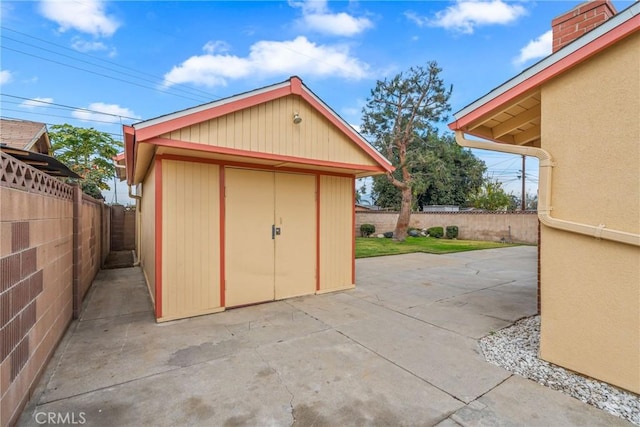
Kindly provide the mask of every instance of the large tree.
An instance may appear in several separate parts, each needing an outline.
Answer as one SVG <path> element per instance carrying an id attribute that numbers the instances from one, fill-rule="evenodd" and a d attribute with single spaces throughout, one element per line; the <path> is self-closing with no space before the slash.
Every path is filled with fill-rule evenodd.
<path id="1" fill-rule="evenodd" d="M 513 210 L 517 206 L 518 200 L 516 196 L 506 193 L 502 186 L 502 183 L 495 179 L 486 179 L 484 183 L 477 192 L 470 197 L 470 202 L 473 207 L 480 209 L 495 211 L 498 210 Z"/>
<path id="2" fill-rule="evenodd" d="M 470 196 L 475 193 L 482 186 L 486 169 L 484 162 L 473 155 L 470 150 L 461 147 L 456 143 L 452 134 L 448 133 L 442 136 L 433 131 L 430 136 L 420 155 L 421 162 L 414 167 L 413 178 L 415 183 L 413 189 L 413 208 L 419 210 L 428 205 L 465 205 Z M 378 206 L 400 209 L 401 193 L 385 176 L 374 177 L 373 192 L 373 198 Z"/>
<path id="3" fill-rule="evenodd" d="M 401 196 L 400 211 L 394 234 L 394 239 L 403 241 L 406 237 L 412 208 L 414 188 L 421 183 L 414 175 L 422 160 L 430 135 L 436 132 L 436 124 L 445 120 L 450 109 L 449 100 L 453 88 L 446 88 L 444 82 L 440 76 L 441 69 L 436 62 L 430 62 L 423 66 L 412 67 L 406 72 L 401 73 L 392 78 L 377 82 L 363 110 L 362 132 L 371 139 L 375 147 L 387 157 L 397 169 L 397 173 L 387 173 L 386 177 L 393 186 L 399 189 Z"/>
<path id="4" fill-rule="evenodd" d="M 115 175 L 115 166 L 112 160 L 122 146 L 120 142 L 115 140 L 107 133 L 98 131 L 92 128 L 75 127 L 68 124 L 50 126 L 49 136 L 52 144 L 52 155 L 67 165 L 75 172 L 82 177 L 80 184 L 83 192 L 97 198 L 102 198 L 101 190 L 106 190 L 110 188 L 108 183 Z"/>

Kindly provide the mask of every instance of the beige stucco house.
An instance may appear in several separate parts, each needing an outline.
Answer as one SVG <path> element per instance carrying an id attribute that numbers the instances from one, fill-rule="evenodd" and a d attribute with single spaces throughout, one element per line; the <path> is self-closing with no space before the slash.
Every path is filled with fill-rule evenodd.
<path id="1" fill-rule="evenodd" d="M 155 307 L 156 320 L 163 321 L 217 312 L 228 308 L 297 296 L 352 288 L 354 284 L 354 180 L 358 177 L 384 173 L 393 167 L 351 127 L 305 86 L 299 78 L 293 77 L 285 82 L 124 127 L 126 176 L 128 184 L 137 187 L 138 238 L 137 251 Z"/>
<path id="2" fill-rule="evenodd" d="M 540 158 L 539 197 L 538 213 L 541 225 L 540 256 L 541 316 L 541 357 L 545 360 L 640 394 L 640 30 L 640 6 L 638 2 L 618 13 L 609 1 L 599 0 L 582 4 L 552 21 L 554 53 L 456 113 L 450 128 L 456 132 L 458 143 L 463 146 L 533 156 Z"/>

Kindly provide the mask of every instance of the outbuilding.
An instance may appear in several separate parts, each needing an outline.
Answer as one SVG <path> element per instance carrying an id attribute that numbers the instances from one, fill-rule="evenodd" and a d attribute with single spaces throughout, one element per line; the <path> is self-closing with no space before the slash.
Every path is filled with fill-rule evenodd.
<path id="1" fill-rule="evenodd" d="M 355 178 L 391 172 L 394 168 L 356 131 L 303 84 L 297 76 L 284 82 L 124 127 L 126 178 L 129 186 L 136 186 L 138 231 L 137 252 L 155 308 L 156 320 L 165 321 L 218 312 L 229 308 L 298 296 L 348 289 L 355 286 L 354 236 Z"/>

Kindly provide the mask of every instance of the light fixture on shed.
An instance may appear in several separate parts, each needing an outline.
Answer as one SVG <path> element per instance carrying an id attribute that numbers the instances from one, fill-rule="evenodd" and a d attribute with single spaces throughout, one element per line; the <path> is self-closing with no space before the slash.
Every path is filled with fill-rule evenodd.
<path id="1" fill-rule="evenodd" d="M 293 116 L 293 123 L 296 124 L 300 124 L 302 122 L 302 118 L 300 117 L 299 113 L 295 112 Z"/>

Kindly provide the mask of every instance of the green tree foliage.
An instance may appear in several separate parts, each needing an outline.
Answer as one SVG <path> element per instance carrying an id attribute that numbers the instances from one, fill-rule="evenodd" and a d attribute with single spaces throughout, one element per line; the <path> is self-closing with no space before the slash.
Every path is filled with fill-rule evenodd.
<path id="1" fill-rule="evenodd" d="M 518 199 L 504 191 L 500 182 L 494 179 L 487 179 L 479 190 L 469 198 L 473 207 L 492 211 L 513 209 Z"/>
<path id="2" fill-rule="evenodd" d="M 115 167 L 112 159 L 122 147 L 121 143 L 115 140 L 107 133 L 101 132 L 91 128 L 85 128 L 75 127 L 68 124 L 50 126 L 49 136 L 52 144 L 52 155 L 67 165 L 71 169 L 83 178 L 80 182 L 83 192 L 95 198 L 102 198 L 101 190 L 106 190 L 110 188 L 108 183 L 115 175 Z"/>
<path id="3" fill-rule="evenodd" d="M 419 210 L 428 205 L 464 205 L 470 196 L 478 191 L 484 180 L 483 176 L 486 170 L 485 164 L 468 150 L 461 147 L 456 143 L 452 133 L 440 136 L 434 131 L 418 157 L 422 160 L 414 169 L 414 197 L 413 210 Z M 392 185 L 385 176 L 374 177 L 373 197 L 377 205 L 388 208 L 399 209 L 401 200 L 401 194 L 398 188 Z"/>
<path id="4" fill-rule="evenodd" d="M 450 108 L 449 101 L 452 89 L 446 88 L 440 76 L 441 69 L 436 62 L 429 62 L 424 66 L 412 67 L 405 73 L 401 73 L 389 80 L 378 81 L 364 107 L 361 131 L 372 141 L 374 146 L 391 161 L 396 168 L 396 173 L 388 173 L 386 177 L 392 185 L 398 189 L 401 195 L 399 216 L 394 233 L 395 240 L 402 240 L 406 238 L 413 202 L 413 195 L 416 188 L 420 187 L 420 180 L 414 175 L 423 161 L 422 157 L 430 137 L 435 131 L 435 124 L 446 120 Z"/>

